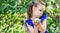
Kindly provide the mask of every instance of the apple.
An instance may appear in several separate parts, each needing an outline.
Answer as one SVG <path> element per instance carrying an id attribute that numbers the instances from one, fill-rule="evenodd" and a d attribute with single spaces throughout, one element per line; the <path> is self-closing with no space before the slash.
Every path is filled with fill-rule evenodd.
<path id="1" fill-rule="evenodd" d="M 39 22 L 40 19 L 39 18 L 35 18 L 34 20 L 35 22 Z"/>

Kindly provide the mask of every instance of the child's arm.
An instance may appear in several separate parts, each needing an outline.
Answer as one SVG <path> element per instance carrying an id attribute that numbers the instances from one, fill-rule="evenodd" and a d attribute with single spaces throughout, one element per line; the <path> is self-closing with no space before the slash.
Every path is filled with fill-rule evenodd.
<path id="1" fill-rule="evenodd" d="M 38 33 L 38 27 L 36 26 L 34 26 L 34 33 Z"/>
<path id="2" fill-rule="evenodd" d="M 45 19 L 42 24 L 40 22 L 39 25 L 39 30 L 42 32 L 40 33 L 44 33 L 46 30 L 46 23 L 47 19 Z"/>
<path id="3" fill-rule="evenodd" d="M 31 26 L 27 24 L 28 28 L 28 29 L 30 32 L 31 33 L 38 33 L 38 29 L 37 26 L 34 26 L 34 28 Z"/>

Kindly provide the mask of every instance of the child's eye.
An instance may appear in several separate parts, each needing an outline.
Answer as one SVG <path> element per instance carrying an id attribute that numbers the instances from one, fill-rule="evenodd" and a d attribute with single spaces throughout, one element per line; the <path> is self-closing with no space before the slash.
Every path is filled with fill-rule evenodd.
<path id="1" fill-rule="evenodd" d="M 40 11 L 42 11 L 41 9 Z"/>

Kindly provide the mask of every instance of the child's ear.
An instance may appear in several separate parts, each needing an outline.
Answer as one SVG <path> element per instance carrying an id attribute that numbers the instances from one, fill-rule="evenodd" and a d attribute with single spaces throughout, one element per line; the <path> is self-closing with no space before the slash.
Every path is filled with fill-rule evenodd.
<path id="1" fill-rule="evenodd" d="M 32 11 L 36 11 L 36 7 L 34 5 L 32 9 L 34 10 Z"/>

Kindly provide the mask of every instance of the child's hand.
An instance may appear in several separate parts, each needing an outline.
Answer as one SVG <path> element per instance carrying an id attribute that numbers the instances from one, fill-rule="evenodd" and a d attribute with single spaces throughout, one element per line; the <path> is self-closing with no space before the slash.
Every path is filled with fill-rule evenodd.
<path id="1" fill-rule="evenodd" d="M 38 21 L 37 24 L 34 20 L 34 26 L 38 26 Z"/>
<path id="2" fill-rule="evenodd" d="M 34 20 L 34 26 L 39 26 L 40 22 L 40 19 L 35 20 L 37 21 Z"/>

